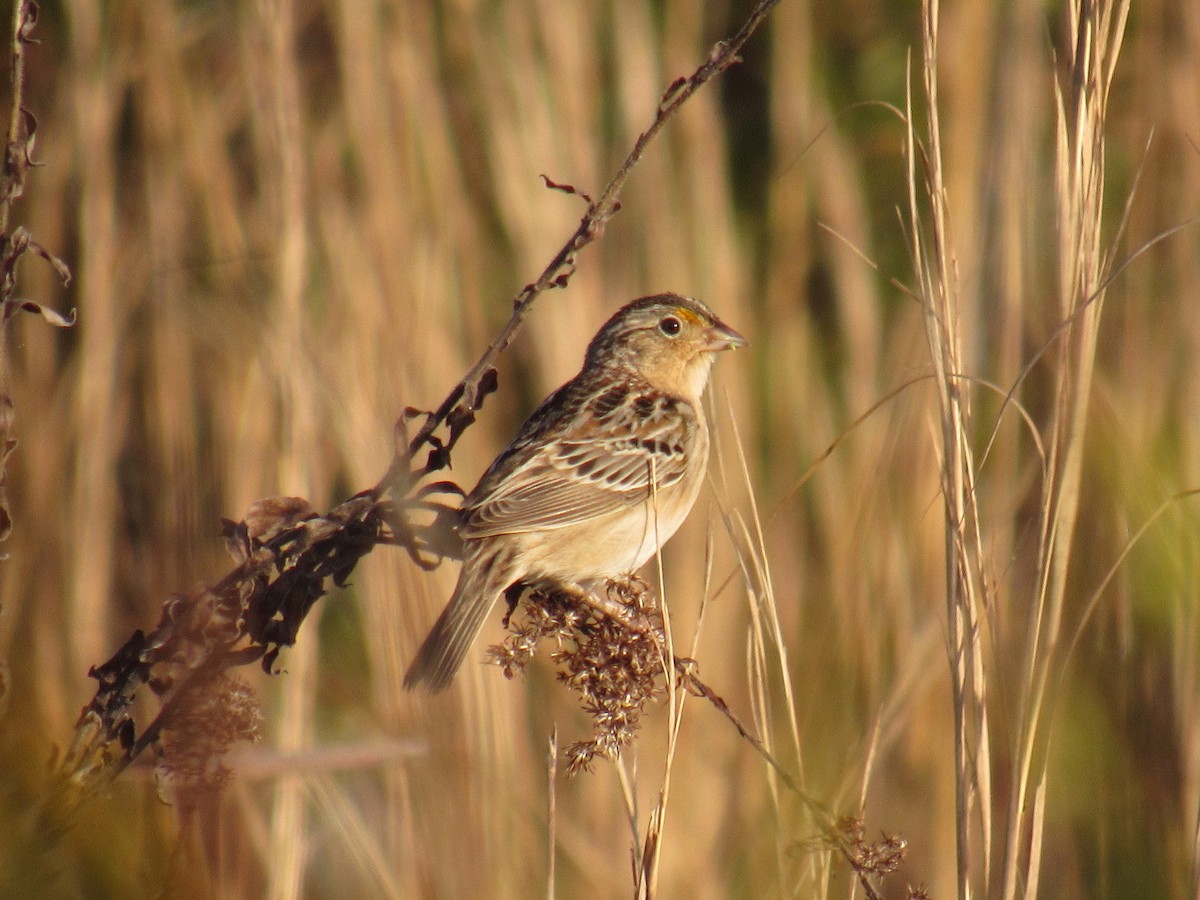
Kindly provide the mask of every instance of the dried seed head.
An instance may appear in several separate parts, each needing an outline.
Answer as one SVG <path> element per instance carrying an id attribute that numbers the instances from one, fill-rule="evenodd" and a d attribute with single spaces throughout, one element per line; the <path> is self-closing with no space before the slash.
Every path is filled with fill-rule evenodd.
<path id="1" fill-rule="evenodd" d="M 510 633 L 503 643 L 490 649 L 490 660 L 501 667 L 509 679 L 526 668 L 541 640 L 553 639 L 555 647 L 550 656 L 558 666 L 558 679 L 579 696 L 580 705 L 592 720 L 592 737 L 566 747 L 566 771 L 570 776 L 588 769 L 596 757 L 613 760 L 635 739 L 645 705 L 665 690 L 663 675 L 664 642 L 662 617 L 645 583 L 636 579 L 609 581 L 605 606 L 616 604 L 622 615 L 620 619 L 585 604 L 568 592 L 539 590 L 526 594 L 509 620 Z M 644 629 L 631 623 L 644 623 Z"/>
<path id="2" fill-rule="evenodd" d="M 159 744 L 160 756 L 156 769 L 161 794 L 168 794 L 185 805 L 193 804 L 202 794 L 218 790 L 229 780 L 229 770 L 222 764 L 222 757 L 234 743 L 242 740 L 257 742 L 261 736 L 262 714 L 253 690 L 241 681 L 222 674 L 217 674 L 207 680 L 187 686 L 186 693 L 175 695 Z"/>

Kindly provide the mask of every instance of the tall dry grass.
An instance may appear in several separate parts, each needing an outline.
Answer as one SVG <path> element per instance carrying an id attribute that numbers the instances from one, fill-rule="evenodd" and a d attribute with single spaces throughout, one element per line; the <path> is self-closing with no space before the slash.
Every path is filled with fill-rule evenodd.
<path id="1" fill-rule="evenodd" d="M 737 68 L 691 100 L 636 170 L 603 239 L 582 254 L 568 290 L 545 296 L 500 366 L 500 389 L 456 451 L 453 476 L 468 487 L 535 401 L 575 371 L 588 337 L 621 301 L 661 288 L 702 296 L 754 343 L 718 366 L 711 404 L 719 435 L 709 491 L 661 561 L 675 644 L 811 795 L 837 814 L 862 814 L 868 843 L 886 831 L 908 841 L 905 865 L 884 881 L 884 897 L 923 882 L 932 896 L 1194 896 L 1200 775 L 1196 506 L 1178 493 L 1200 486 L 1200 243 L 1188 228 L 1127 259 L 1145 242 L 1200 213 L 1200 12 L 1173 0 L 1121 4 L 945 3 L 940 10 L 859 0 L 843 8 L 783 2 Z M 13 216 L 72 265 L 76 280 L 64 294 L 51 271 L 23 263 L 21 294 L 80 314 L 66 334 L 12 321 L 5 346 L 19 447 L 6 466 L 15 528 L 0 577 L 0 652 L 12 676 L 1 731 L 0 850 L 11 850 L 93 685 L 85 676 L 135 629 L 152 626 L 164 599 L 226 570 L 218 524 L 262 496 L 299 494 L 322 509 L 375 482 L 392 457 L 391 425 L 403 407 L 435 405 L 508 317 L 507 300 L 538 274 L 583 214 L 579 199 L 542 188 L 539 173 L 597 193 L 651 118 L 662 91 L 742 21 L 745 4 L 344 2 L 146 3 L 44 4 L 25 102 L 39 119 L 38 168 Z M 850 896 L 851 869 L 820 840 L 818 818 L 710 705 L 681 695 L 653 711 L 623 764 L 547 783 L 546 744 L 586 736 L 587 723 L 544 664 L 510 684 L 495 669 L 468 665 L 449 693 L 428 699 L 399 690 L 405 666 L 453 584 L 452 564 L 428 574 L 382 547 L 358 566 L 352 586 L 323 600 L 274 678 L 244 672 L 262 702 L 267 739 L 235 755 L 232 786 L 188 815 L 157 802 L 149 766 L 128 772 L 58 840 L 29 856 L 0 851 L 2 879 L 19 896 L 522 897 L 548 892 L 548 835 L 553 834 L 554 896 L 630 896 L 635 852 L 659 897 Z M 665 786 L 660 844 L 644 844 Z"/>

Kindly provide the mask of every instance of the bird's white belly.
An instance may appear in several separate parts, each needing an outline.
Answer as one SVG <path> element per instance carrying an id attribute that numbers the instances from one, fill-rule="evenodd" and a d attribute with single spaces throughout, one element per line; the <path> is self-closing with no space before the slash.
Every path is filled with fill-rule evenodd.
<path id="1" fill-rule="evenodd" d="M 687 514 L 687 506 L 677 511 L 673 516 L 651 502 L 638 505 L 589 523 L 587 528 L 570 527 L 523 534 L 520 538 L 529 556 L 543 563 L 529 574 L 573 583 L 632 574 L 641 568 L 676 531 Z"/>

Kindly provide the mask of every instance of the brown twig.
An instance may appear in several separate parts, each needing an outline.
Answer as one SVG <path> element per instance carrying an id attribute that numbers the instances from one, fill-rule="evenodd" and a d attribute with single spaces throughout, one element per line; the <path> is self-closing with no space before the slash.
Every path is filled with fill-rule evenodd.
<path id="1" fill-rule="evenodd" d="M 41 315 L 49 324 L 69 328 L 74 322 L 74 311 L 65 316 L 35 302 L 16 298 L 16 266 L 25 252 L 32 252 L 46 260 L 55 270 L 64 286 L 70 283 L 71 273 L 65 263 L 34 240 L 26 228 L 19 226 L 9 233 L 13 202 L 23 194 L 27 172 L 33 166 L 32 153 L 37 125 L 36 118 L 24 107 L 25 71 L 25 47 L 34 42 L 31 34 L 37 20 L 38 8 L 34 0 L 19 0 L 14 5 L 11 69 L 12 97 L 10 120 L 0 180 L 0 333 L 16 312 L 27 312 Z M 7 362 L 0 345 L 0 540 L 5 540 L 11 533 L 12 519 L 8 509 L 5 487 L 7 458 L 17 446 L 12 429 L 15 412 L 7 390 Z"/>
<path id="2" fill-rule="evenodd" d="M 23 193 L 26 172 L 33 164 L 31 156 L 36 121 L 24 106 L 25 70 L 25 46 L 32 42 L 31 33 L 37 21 L 38 7 L 32 0 L 21 0 L 14 4 L 12 33 L 11 66 L 12 99 L 4 165 L 4 181 L 0 196 L 0 233 L 7 234 L 11 212 L 11 202 Z"/>
<path id="3" fill-rule="evenodd" d="M 55 325 L 68 326 L 74 323 L 73 313 L 66 318 L 29 301 L 14 301 L 16 263 L 25 252 L 32 251 L 50 263 L 66 287 L 72 276 L 65 263 L 32 239 L 27 230 L 19 226 L 10 232 L 10 224 L 13 202 L 23 195 L 28 171 L 37 165 L 32 156 L 38 124 L 36 119 L 24 104 L 26 47 L 37 42 L 31 35 L 38 21 L 39 8 L 35 0 L 19 0 L 14 4 L 11 53 L 11 77 L 12 91 L 10 119 L 4 153 L 3 168 L 0 172 L 0 241 L 3 245 L 0 257 L 0 300 L 4 303 L 3 316 L 4 321 L 18 310 L 38 313 Z"/>
<path id="4" fill-rule="evenodd" d="M 797 780 L 735 714 L 724 699 L 698 677 L 695 660 L 674 657 L 674 667 L 681 686 L 690 693 L 707 701 L 723 716 L 809 810 L 818 824 L 823 842 L 837 850 L 852 868 L 869 900 L 880 900 L 881 896 L 871 878 L 879 879 L 893 872 L 904 859 L 906 844 L 902 838 L 886 835 L 878 844 L 866 841 L 861 819 L 857 817 L 835 817 L 830 810 L 804 790 Z"/>

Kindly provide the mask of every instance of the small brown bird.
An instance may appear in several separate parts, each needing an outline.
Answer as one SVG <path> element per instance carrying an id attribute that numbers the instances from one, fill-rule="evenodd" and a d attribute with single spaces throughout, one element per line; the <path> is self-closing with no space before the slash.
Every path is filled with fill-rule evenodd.
<path id="1" fill-rule="evenodd" d="M 447 687 L 498 598 L 514 587 L 560 586 L 592 592 L 608 579 L 636 572 L 675 532 L 689 513 L 703 483 L 710 446 L 701 399 L 716 352 L 744 346 L 748 342 L 697 300 L 671 293 L 637 299 L 616 312 L 591 341 L 580 373 L 545 399 L 464 500 L 458 518 L 465 556 L 454 593 L 419 650 L 403 681 L 408 690 L 424 683 L 434 693 Z"/>

